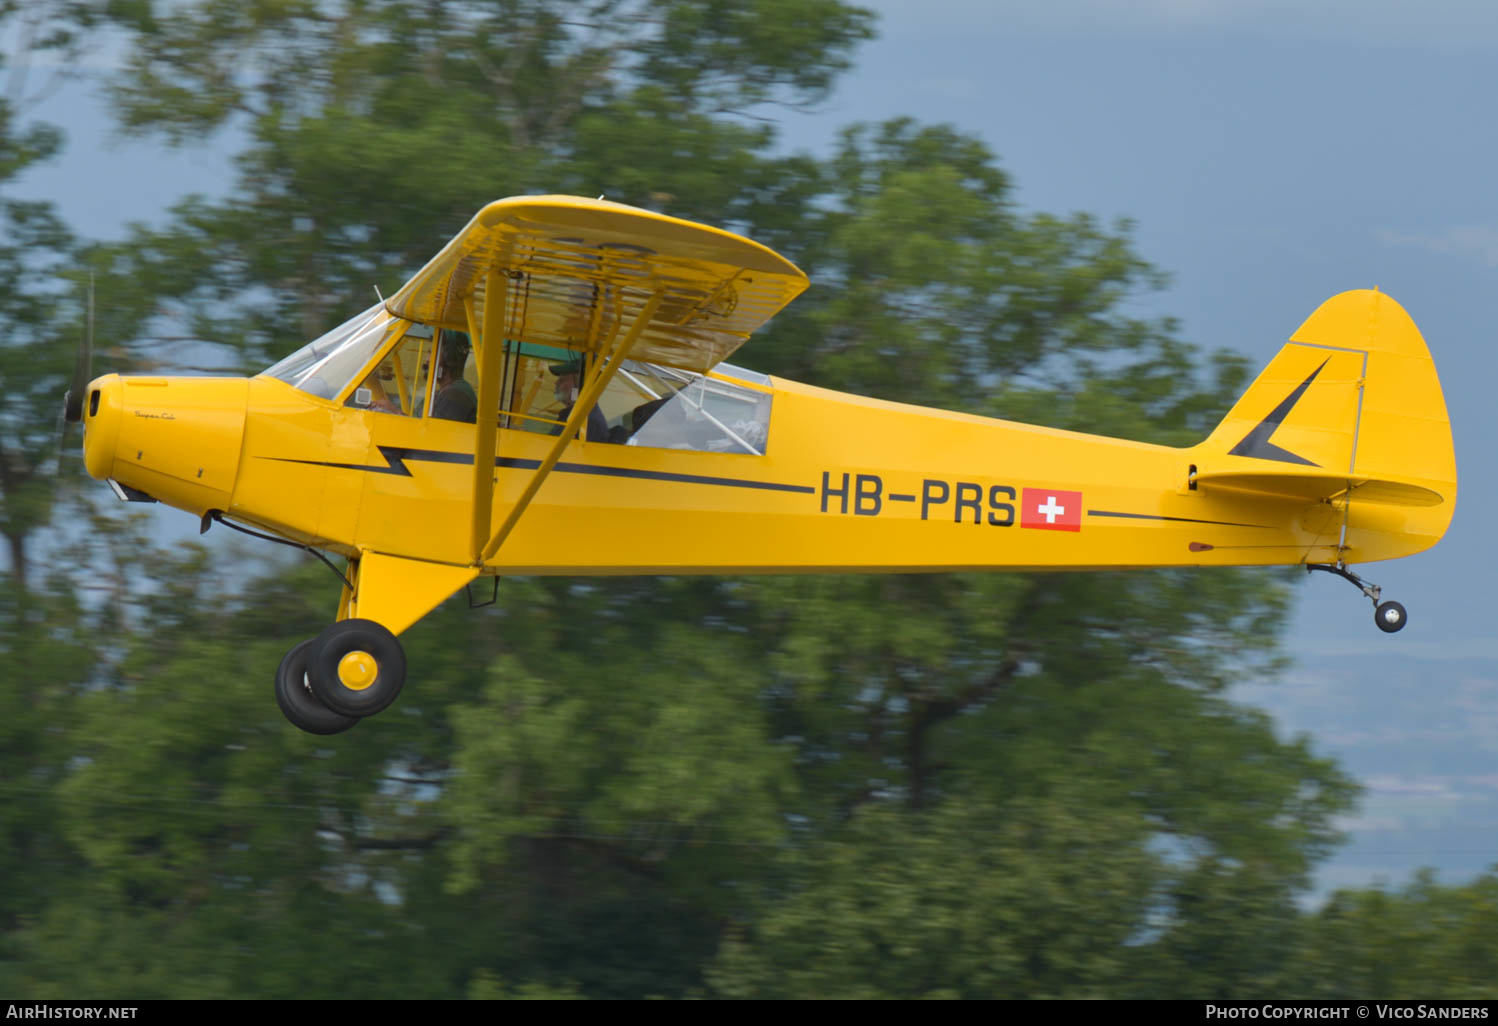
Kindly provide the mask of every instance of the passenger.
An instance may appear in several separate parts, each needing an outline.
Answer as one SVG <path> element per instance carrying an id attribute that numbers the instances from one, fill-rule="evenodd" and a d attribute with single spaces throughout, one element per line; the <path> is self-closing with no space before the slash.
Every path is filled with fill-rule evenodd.
<path id="1" fill-rule="evenodd" d="M 550 365 L 549 370 L 556 378 L 554 393 L 557 399 L 564 404 L 559 417 L 565 423 L 572 415 L 578 396 L 578 388 L 583 368 L 582 357 L 566 363 Z M 586 440 L 609 442 L 610 438 L 607 420 L 595 404 L 588 411 L 586 429 Z M 552 435 L 560 435 L 564 427 L 557 425 L 550 431 Z"/>
<path id="2" fill-rule="evenodd" d="M 477 396 L 463 375 L 470 349 L 470 341 L 466 333 L 444 330 L 442 334 L 441 349 L 436 383 L 438 389 L 433 401 L 431 417 L 470 423 L 476 422 Z"/>

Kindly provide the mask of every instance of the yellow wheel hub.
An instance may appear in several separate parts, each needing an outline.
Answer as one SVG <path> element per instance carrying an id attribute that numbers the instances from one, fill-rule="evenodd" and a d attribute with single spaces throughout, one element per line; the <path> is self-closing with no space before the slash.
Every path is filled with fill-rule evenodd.
<path id="1" fill-rule="evenodd" d="M 338 665 L 338 675 L 340 683 L 351 690 L 360 691 L 365 690 L 374 683 L 378 674 L 378 665 L 372 656 L 362 651 L 352 651 L 343 656 Z"/>

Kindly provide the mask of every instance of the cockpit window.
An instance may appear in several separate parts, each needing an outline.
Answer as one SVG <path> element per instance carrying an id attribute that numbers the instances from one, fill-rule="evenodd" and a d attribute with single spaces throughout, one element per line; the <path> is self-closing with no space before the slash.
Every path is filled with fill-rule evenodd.
<path id="1" fill-rule="evenodd" d="M 390 315 L 381 303 L 369 308 L 298 350 L 264 372 L 268 376 L 284 381 L 299 389 L 326 399 L 335 398 L 369 362 L 391 335 L 403 331 L 410 323 Z"/>
<path id="2" fill-rule="evenodd" d="M 346 405 L 395 414 L 475 422 L 475 388 L 467 337 L 461 332 L 440 331 L 393 316 L 377 303 L 263 372 L 325 400 L 347 395 Z M 589 413 L 578 435 L 581 440 L 645 447 L 759 455 L 766 451 L 773 394 L 769 377 L 724 363 L 708 375 L 636 360 L 625 360 Z M 500 427 L 558 435 L 573 408 L 593 356 L 558 348 L 507 340 L 500 384 Z M 452 368 L 433 361 L 434 350 L 445 354 L 449 335 L 454 343 Z"/>
<path id="3" fill-rule="evenodd" d="M 413 324 L 397 344 L 385 352 L 381 360 L 349 395 L 345 405 L 410 416 L 421 416 L 425 413 L 433 347 L 433 331 L 430 327 Z"/>
<path id="4" fill-rule="evenodd" d="M 772 397 L 768 377 L 722 364 L 712 376 L 636 360 L 625 360 L 581 425 L 578 436 L 588 441 L 671 449 L 761 455 L 766 449 Z M 508 348 L 500 427 L 554 435 L 559 434 L 579 395 L 579 384 L 588 379 L 590 355 L 554 348 L 511 342 Z"/>
<path id="5" fill-rule="evenodd" d="M 769 391 L 761 391 L 720 378 L 637 361 L 625 361 L 604 399 L 618 404 L 622 398 L 631 405 L 620 414 L 629 445 L 717 452 L 762 455 L 766 448 L 772 396 Z M 729 368 L 744 380 L 753 380 L 755 373 Z"/>

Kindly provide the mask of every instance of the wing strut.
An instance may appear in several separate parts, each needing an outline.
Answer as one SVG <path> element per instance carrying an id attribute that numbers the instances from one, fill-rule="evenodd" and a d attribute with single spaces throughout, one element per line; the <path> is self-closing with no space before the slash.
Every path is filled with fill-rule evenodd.
<path id="1" fill-rule="evenodd" d="M 594 376 L 577 399 L 566 424 L 543 461 L 497 531 L 478 554 L 477 564 L 481 565 L 494 555 L 512 530 L 558 461 L 565 448 L 586 421 L 589 413 L 646 328 L 651 322 L 664 296 L 664 290 L 658 289 L 639 312 L 626 336 L 608 353 L 606 363 L 601 352 Z M 483 466 L 489 468 L 487 476 L 492 483 L 493 453 L 494 445 L 491 440 Z M 492 439 L 496 434 L 492 424 L 488 431 Z M 475 509 L 475 528 L 478 523 L 479 511 Z M 488 522 L 487 508 L 484 512 L 484 523 Z M 485 430 L 481 424 L 481 435 Z"/>
<path id="2" fill-rule="evenodd" d="M 477 554 L 488 537 L 490 528 L 498 425 L 500 381 L 504 346 L 508 278 L 500 271 L 491 268 L 486 272 L 482 330 L 476 334 L 472 333 L 474 318 L 471 297 L 467 305 L 467 316 L 478 354 L 478 387 L 473 487 L 471 549 Z"/>

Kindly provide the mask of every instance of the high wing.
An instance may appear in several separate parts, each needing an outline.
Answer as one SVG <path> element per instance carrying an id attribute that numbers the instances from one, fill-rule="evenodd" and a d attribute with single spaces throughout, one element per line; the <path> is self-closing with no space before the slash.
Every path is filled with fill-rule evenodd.
<path id="1" fill-rule="evenodd" d="M 478 359 L 477 411 L 472 498 L 471 559 L 476 568 L 495 555 L 587 418 L 589 411 L 627 357 L 703 373 L 722 361 L 808 285 L 807 277 L 792 263 L 761 244 L 723 230 L 608 201 L 565 196 L 512 197 L 490 203 L 385 305 L 392 314 L 412 321 L 470 333 Z M 490 531 L 504 345 L 509 343 L 548 345 L 583 355 L 582 387 L 569 420 L 499 527 Z"/>
<path id="2" fill-rule="evenodd" d="M 416 322 L 465 331 L 484 322 L 489 291 L 485 278 L 494 271 L 506 277 L 504 324 L 507 338 L 585 352 L 604 352 L 620 330 L 628 330 L 657 293 L 661 299 L 633 348 L 633 357 L 702 373 L 726 358 L 754 332 L 807 287 L 808 279 L 799 268 L 767 247 L 724 230 L 609 201 L 554 195 L 510 198 L 492 202 L 386 303 L 390 313 Z"/>

